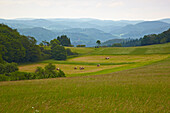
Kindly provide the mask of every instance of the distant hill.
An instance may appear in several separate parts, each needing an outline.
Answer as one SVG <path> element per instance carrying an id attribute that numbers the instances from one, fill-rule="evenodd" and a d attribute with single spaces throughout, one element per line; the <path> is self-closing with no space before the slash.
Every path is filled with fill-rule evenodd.
<path id="1" fill-rule="evenodd" d="M 120 37 L 127 38 L 138 38 L 142 37 L 147 34 L 157 34 L 162 32 L 170 28 L 170 24 L 164 22 L 158 21 L 144 21 L 146 22 L 142 22 L 134 25 L 128 25 L 119 29 L 115 30 L 109 33 L 120 35 L 122 36 Z"/>
<path id="2" fill-rule="evenodd" d="M 126 39 L 110 39 L 112 40 L 108 40 L 102 43 L 101 45 L 104 46 L 110 46 L 114 44 L 115 43 L 123 43 L 121 42 L 126 41 Z"/>
<path id="3" fill-rule="evenodd" d="M 56 33 L 53 32 L 49 30 L 39 27 L 34 27 L 36 28 L 32 28 L 18 29 L 18 30 L 22 35 L 31 36 L 35 37 L 36 39 L 36 41 L 37 39 L 39 43 L 40 42 L 44 40 L 50 41 L 52 39 L 57 37 Z"/>
<path id="4" fill-rule="evenodd" d="M 64 30 L 59 32 L 55 30 L 49 30 L 44 28 L 38 27 L 34 27 L 36 28 L 19 29 L 18 30 L 21 34 L 25 35 L 29 36 L 27 35 L 35 37 L 38 41 L 39 42 L 43 41 L 44 40 L 50 41 L 52 39 L 58 37 L 56 36 L 66 35 L 70 38 L 73 45 L 84 44 L 88 46 L 94 46 L 96 44 L 96 40 L 107 41 L 105 40 L 111 39 L 118 38 L 118 37 L 111 35 L 113 34 L 106 33 L 100 30 L 93 28 L 87 28 L 83 29 L 79 28 L 75 28 Z"/>
<path id="5" fill-rule="evenodd" d="M 109 33 L 106 33 L 100 30 L 93 28 L 83 28 L 85 29 L 79 28 L 72 28 L 74 29 L 70 29 L 64 30 L 61 32 L 56 33 L 59 35 L 63 34 L 67 35 L 71 40 L 73 45 L 74 44 L 75 45 L 80 44 L 84 44 L 88 46 L 94 46 L 96 44 L 96 40 L 106 41 L 106 40 L 110 39 L 119 38 Z"/>
<path id="6" fill-rule="evenodd" d="M 170 18 L 165 18 L 167 19 L 161 19 L 160 21 L 168 23 L 170 23 Z"/>
<path id="7" fill-rule="evenodd" d="M 94 46 L 97 39 L 101 40 L 103 42 L 110 39 L 125 38 L 138 38 L 142 37 L 147 34 L 151 34 L 155 33 L 157 34 L 162 32 L 168 29 L 170 26 L 169 21 L 170 23 L 170 19 L 162 19 L 158 21 L 151 21 L 135 20 L 137 21 L 125 20 L 116 21 L 110 20 L 103 20 L 88 18 L 72 19 L 66 18 L 46 19 L 34 19 L 28 18 L 23 19 L 22 18 L 18 19 L 0 19 L 0 23 L 3 23 L 9 26 L 14 29 L 18 29 L 19 32 L 25 35 L 28 35 L 33 36 L 40 42 L 43 40 L 51 40 L 51 39 L 60 35 L 66 34 L 67 35 L 71 38 L 72 43 L 76 45 L 81 44 L 85 44 L 90 46 Z"/>

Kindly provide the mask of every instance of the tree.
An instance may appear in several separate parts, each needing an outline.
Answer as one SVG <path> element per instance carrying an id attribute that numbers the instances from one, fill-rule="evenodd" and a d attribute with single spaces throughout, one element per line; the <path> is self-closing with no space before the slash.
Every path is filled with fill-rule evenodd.
<path id="1" fill-rule="evenodd" d="M 50 41 L 51 47 L 51 49 L 55 47 L 56 46 L 62 44 L 58 41 L 60 40 L 54 39 Z"/>
<path id="2" fill-rule="evenodd" d="M 11 28 L 5 25 L 1 24 L 0 25 L 0 54 L 2 55 L 2 59 L 7 62 L 18 62 L 16 63 L 22 62 L 35 61 L 39 60 L 39 59 L 41 55 L 40 47 L 36 45 L 37 42 L 35 38 L 33 37 L 21 35 L 15 29 L 11 29 Z"/>
<path id="3" fill-rule="evenodd" d="M 56 60 L 66 60 L 67 58 L 67 54 L 65 48 L 62 46 L 57 45 L 53 48 L 52 48 L 51 52 L 52 54 L 52 58 L 54 58 Z"/>
<path id="4" fill-rule="evenodd" d="M 44 44 L 41 42 L 39 45 L 42 47 Z"/>
<path id="5" fill-rule="evenodd" d="M 60 38 L 58 35 L 57 40 L 59 40 L 59 42 L 60 42 L 62 46 L 71 46 L 71 42 L 69 38 L 65 35 L 62 35 Z"/>
<path id="6" fill-rule="evenodd" d="M 95 42 L 98 44 L 98 48 L 100 46 L 101 42 L 102 41 L 98 40 Z"/>
<path id="7" fill-rule="evenodd" d="M 111 46 L 113 47 L 122 47 L 122 44 L 120 43 L 116 43 Z"/>
<path id="8" fill-rule="evenodd" d="M 44 67 L 46 68 L 44 69 L 41 67 L 37 67 L 36 71 L 35 71 L 37 79 L 38 78 L 50 78 L 61 77 L 65 77 L 65 73 L 61 70 L 57 71 L 56 68 L 56 66 L 51 63 L 50 63 Z"/>
<path id="9" fill-rule="evenodd" d="M 5 64 L 4 68 L 5 66 L 5 73 L 11 73 L 19 70 L 18 69 L 18 68 L 16 63 L 9 63 Z"/>

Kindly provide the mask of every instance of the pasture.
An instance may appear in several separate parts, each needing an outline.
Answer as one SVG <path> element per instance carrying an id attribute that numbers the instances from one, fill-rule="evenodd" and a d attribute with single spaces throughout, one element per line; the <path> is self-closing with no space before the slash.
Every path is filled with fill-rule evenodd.
<path id="1" fill-rule="evenodd" d="M 159 112 L 166 113 L 170 112 L 170 43 L 166 44 L 139 47 L 119 48 L 70 48 L 74 51 L 80 53 L 80 56 L 68 59 L 65 61 L 47 60 L 31 64 L 24 64 L 19 66 L 19 70 L 25 72 L 34 72 L 37 66 L 43 67 L 49 63 L 53 63 L 54 64 L 65 72 L 67 77 L 63 78 L 41 79 L 17 81 L 12 81 L 0 82 L 0 113 L 20 113 L 27 112 L 32 113 L 36 112 L 59 113 L 75 113 L 80 112 L 84 113 L 89 112 L 89 113 L 104 112 L 108 113 L 109 112 L 132 112 L 136 113 L 136 112 L 159 113 Z M 79 67 L 82 66 L 85 68 L 84 70 L 74 69 L 74 67 Z M 110 57 L 110 59 L 106 60 L 105 57 Z M 97 64 L 102 64 L 98 68 Z"/>
<path id="2" fill-rule="evenodd" d="M 170 52 L 170 43 L 165 43 L 167 44 L 159 44 L 147 46 L 131 47 L 111 47 L 107 48 L 109 47 L 103 48 L 105 47 L 101 48 L 88 48 L 78 47 L 80 48 L 74 47 L 69 47 L 73 52 L 77 52 L 83 55 L 110 55 L 137 55 L 153 54 L 169 54 Z"/>
<path id="3" fill-rule="evenodd" d="M 160 55 L 156 54 L 154 55 L 89 55 L 72 58 L 69 59 L 65 61 L 47 60 L 34 64 L 24 65 L 19 66 L 19 70 L 23 72 L 35 72 L 35 71 L 38 66 L 41 67 L 45 67 L 48 63 L 52 63 L 56 65 L 57 68 L 59 68 L 64 71 L 67 77 L 72 76 L 90 75 L 105 74 L 117 71 L 138 67 L 150 64 L 167 58 L 170 57 L 170 55 L 166 54 L 162 54 Z M 79 67 L 83 67 L 86 69 L 81 70 L 80 71 Z M 104 58 L 108 57 L 111 58 L 107 60 Z M 97 64 L 100 64 L 99 68 L 98 66 L 97 68 Z M 74 69 L 74 67 L 76 67 L 79 69 Z"/>
<path id="4" fill-rule="evenodd" d="M 11 113 L 15 112 L 19 113 L 24 112 L 47 112 L 51 113 L 53 112 L 60 113 L 64 113 L 71 112 L 69 113 L 82 112 L 153 112 L 163 112 L 165 113 L 170 112 L 170 100 L 169 102 L 170 94 L 170 59 L 165 59 L 165 60 L 145 66 L 127 70 L 115 72 L 110 74 L 92 76 L 74 77 L 58 78 L 50 79 L 34 80 L 30 80 L 7 82 L 0 82 L 0 112 L 3 113 L 7 112 Z"/>

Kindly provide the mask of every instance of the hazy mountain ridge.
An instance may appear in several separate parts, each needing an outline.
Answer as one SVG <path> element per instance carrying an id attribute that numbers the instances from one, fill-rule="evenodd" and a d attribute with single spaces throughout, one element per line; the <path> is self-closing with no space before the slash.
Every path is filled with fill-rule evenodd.
<path id="1" fill-rule="evenodd" d="M 153 34 L 157 34 L 169 29 L 170 28 L 170 24 L 168 23 L 163 22 L 159 21 L 143 21 L 145 22 L 138 23 L 134 25 L 126 25 L 126 26 L 115 30 L 109 33 L 114 34 L 121 35 L 122 38 L 139 38 L 145 36 L 143 35 Z"/>
<path id="2" fill-rule="evenodd" d="M 88 46 L 94 46 L 97 39 L 98 40 L 105 41 L 107 40 L 121 38 L 139 38 L 147 34 L 160 33 L 170 28 L 170 24 L 165 22 L 170 22 L 170 18 L 164 19 L 162 19 L 158 21 L 148 21 L 138 20 L 134 21 L 126 20 L 115 21 L 109 20 L 103 20 L 87 18 L 73 19 L 61 18 L 58 18 L 54 19 L 4 19 L 0 19 L 0 23 L 3 23 L 8 25 L 13 28 L 18 30 L 21 34 L 33 36 L 40 42 L 43 40 L 47 40 L 48 41 L 58 36 L 63 34 L 68 35 L 68 36 L 73 44 L 84 44 Z"/>
<path id="3" fill-rule="evenodd" d="M 84 44 L 88 46 L 92 46 L 95 45 L 96 40 L 98 40 L 105 41 L 109 39 L 117 38 L 119 38 L 108 33 L 106 33 L 100 30 L 93 28 L 83 28 L 85 29 L 79 28 L 75 28 L 64 30 L 59 32 L 54 30 L 49 30 L 44 28 L 38 27 L 34 27 L 36 28 L 19 29 L 18 30 L 21 34 L 25 35 L 29 36 L 27 35 L 35 37 L 38 41 L 39 42 L 43 41 L 44 40 L 50 41 L 52 39 L 58 37 L 56 36 L 67 35 L 71 40 L 72 44 L 76 45 L 80 44 Z"/>

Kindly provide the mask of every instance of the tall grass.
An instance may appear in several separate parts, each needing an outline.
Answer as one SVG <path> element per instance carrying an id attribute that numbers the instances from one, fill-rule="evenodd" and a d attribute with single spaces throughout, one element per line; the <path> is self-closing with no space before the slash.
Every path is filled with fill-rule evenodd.
<path id="1" fill-rule="evenodd" d="M 170 43 L 165 43 L 167 44 L 159 44 L 147 46 L 131 47 L 115 47 L 99 48 L 72 48 L 72 47 L 70 48 L 71 50 L 80 54 L 87 55 L 87 54 L 90 55 L 122 55 L 135 54 L 133 55 L 140 54 L 138 55 L 147 54 L 170 54 Z"/>
<path id="2" fill-rule="evenodd" d="M 115 72 L 110 74 L 93 76 L 74 77 L 60 78 L 37 80 L 19 81 L 7 82 L 0 82 L 0 112 L 3 113 L 9 112 L 10 113 L 35 112 L 45 112 L 54 113 L 52 112 L 60 113 L 64 113 L 71 112 L 69 113 L 82 112 L 136 112 L 147 112 L 151 113 L 162 112 L 166 113 L 170 112 L 169 100 L 170 96 L 170 63 L 170 59 L 165 60 L 142 67 L 131 69 L 124 71 Z"/>

